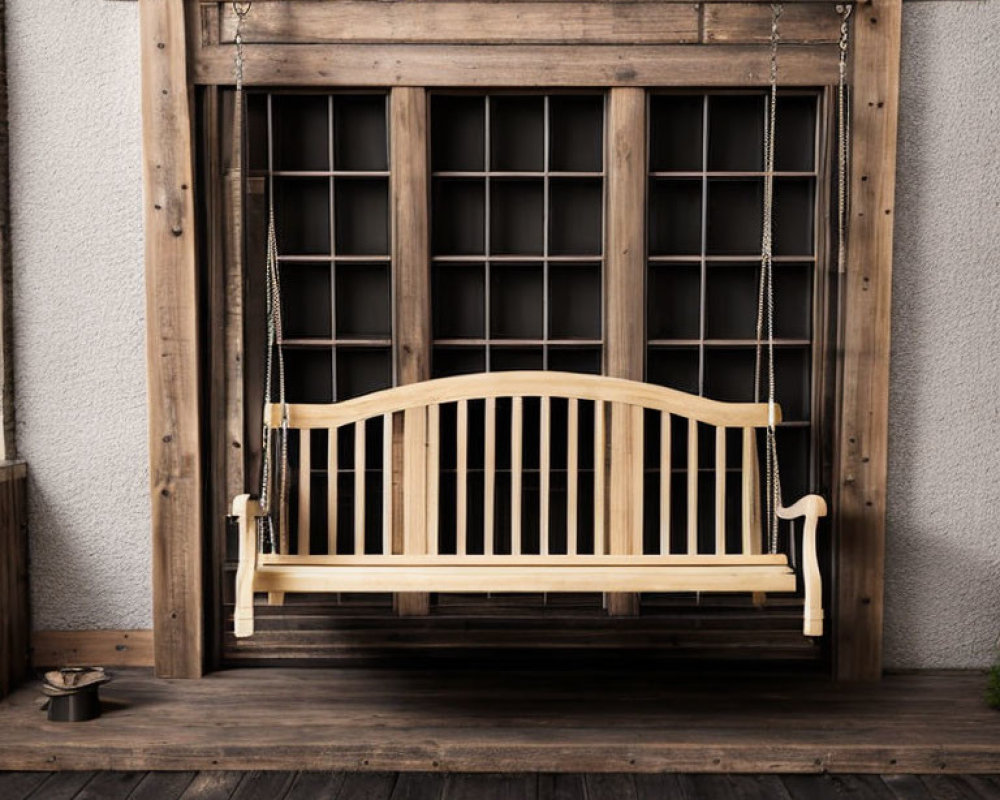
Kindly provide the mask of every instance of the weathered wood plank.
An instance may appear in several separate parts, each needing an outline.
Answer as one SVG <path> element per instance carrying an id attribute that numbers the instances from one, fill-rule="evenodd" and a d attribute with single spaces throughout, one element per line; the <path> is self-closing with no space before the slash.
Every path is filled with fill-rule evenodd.
<path id="1" fill-rule="evenodd" d="M 0 728 L 0 768 L 28 769 L 33 765 L 71 769 L 104 768 L 429 770 L 657 772 L 662 770 L 729 772 L 866 772 L 870 777 L 819 778 L 823 785 L 858 792 L 874 787 L 875 774 L 888 771 L 952 773 L 996 771 L 1000 765 L 1000 717 L 981 702 L 982 673 L 891 675 L 879 684 L 832 684 L 820 675 L 787 677 L 777 685 L 771 677 L 740 675 L 720 694 L 718 677 L 635 669 L 635 661 L 619 662 L 617 667 L 597 669 L 449 669 L 444 676 L 439 668 L 306 669 L 228 670 L 201 681 L 161 681 L 142 670 L 120 670 L 106 692 L 121 704 L 105 724 L 61 727 L 55 742 L 52 726 L 37 709 L 37 686 L 24 686 L 2 705 L 6 724 Z M 977 792 L 979 783 L 962 779 L 958 783 Z M 399 701 L 403 684 L 409 701 Z M 155 707 L 156 714 L 134 712 Z"/>
<path id="2" fill-rule="evenodd" d="M 143 772 L 137 771 L 103 771 L 95 775 L 76 796 L 73 800 L 124 800 L 129 797 L 145 776 Z"/>
<path id="3" fill-rule="evenodd" d="M 427 99 L 425 89 L 408 87 L 395 87 L 390 94 L 390 124 L 391 209 L 394 311 L 393 334 L 397 384 L 404 385 L 423 381 L 430 377 L 430 288 L 429 255 Z M 429 612 L 429 597 L 425 595 L 397 596 L 395 602 L 398 613 L 406 615 L 421 615 Z"/>
<path id="4" fill-rule="evenodd" d="M 13 283 L 14 271 L 12 261 L 10 225 L 10 182 L 9 155 L 10 141 L 8 119 L 8 97 L 6 29 L 0 39 L 0 459 L 9 461 L 17 458 L 15 431 L 15 390 L 13 370 Z M 0 0 L 0 17 L 5 18 L 7 1 Z"/>
<path id="5" fill-rule="evenodd" d="M 128 796 L 129 800 L 177 800 L 196 777 L 196 773 L 188 771 L 172 772 L 162 772 L 149 772 L 144 775 L 132 793 Z M 48 793 L 44 797 L 51 797 Z"/>
<path id="6" fill-rule="evenodd" d="M 333 7 L 307 0 L 287 0 L 281 3 L 259 2 L 245 21 L 244 34 L 247 43 L 294 44 L 334 43 L 487 44 L 522 43 L 593 43 L 642 44 L 693 43 L 698 40 L 699 16 L 695 3 L 630 2 L 626 3 L 562 2 L 537 2 L 530 0 L 515 2 L 383 2 L 379 0 L 342 0 Z M 220 3 L 221 42 L 232 43 L 237 19 L 230 3 Z"/>
<path id="7" fill-rule="evenodd" d="M 608 102 L 608 128 L 606 148 L 607 190 L 604 292 L 605 302 L 605 333 L 604 372 L 609 376 L 639 380 L 643 379 L 645 338 L 644 321 L 646 157 L 646 99 L 644 90 L 633 88 L 618 88 L 611 91 Z M 609 553 L 633 553 L 633 531 L 642 527 L 642 506 L 633 508 L 631 487 L 622 484 L 638 480 L 642 486 L 641 440 L 633 440 L 634 429 L 631 411 L 618 403 L 611 405 L 611 466 L 609 488 Z M 607 595 L 608 612 L 613 615 L 633 615 L 638 613 L 638 596 Z M 635 459 L 630 456 L 622 463 L 623 450 L 638 448 Z M 615 532 L 621 529 L 629 532 L 624 542 Z M 625 466 L 638 463 L 638 472 Z"/>
<path id="8" fill-rule="evenodd" d="M 837 495 L 834 499 L 839 531 L 835 591 L 837 596 L 834 646 L 836 675 L 842 679 L 876 679 L 881 675 L 885 542 L 892 250 L 900 52 L 901 0 L 877 0 L 854 10 L 852 54 L 852 142 L 849 231 L 844 306 L 843 382 L 838 449 Z"/>
<path id="9" fill-rule="evenodd" d="M 29 639 L 30 631 L 26 492 L 26 465 L 22 462 L 0 462 L 0 699 L 24 678 L 29 664 Z"/>
<path id="10" fill-rule="evenodd" d="M 242 779 L 242 773 L 234 771 L 209 771 L 199 773 L 181 796 L 181 800 L 228 800 Z"/>
<path id="11" fill-rule="evenodd" d="M 672 45 L 623 47 L 616 45 L 248 45 L 245 82 L 253 86 L 354 86 L 375 87 L 413 85 L 426 87 L 607 86 L 613 87 L 766 85 L 769 74 L 769 49 L 762 45 Z M 837 81 L 837 47 L 833 45 L 788 45 L 781 50 L 782 86 L 825 86 Z M 195 83 L 225 85 L 232 82 L 232 47 L 206 47 L 193 54 L 192 69 Z"/>
<path id="12" fill-rule="evenodd" d="M 32 665 L 36 667 L 50 667 L 99 664 L 109 666 L 124 666 L 143 667 L 152 666 L 154 662 L 153 630 L 129 630 L 34 631 L 31 638 Z"/>
<path id="13" fill-rule="evenodd" d="M 175 677 L 199 677 L 202 671 L 203 649 L 202 568 L 202 453 L 198 364 L 198 300 L 190 106 L 188 87 L 184 1 L 180 0 L 144 0 L 139 6 L 142 73 L 143 161 L 146 244 L 147 348 L 150 470 L 152 506 L 153 600 L 156 666 L 160 675 Z"/>
<path id="14" fill-rule="evenodd" d="M 445 785 L 446 777 L 440 774 L 430 773 L 402 773 L 398 775 L 389 800 L 441 800 Z"/>
<path id="15" fill-rule="evenodd" d="M 706 43 L 733 44 L 749 44 L 769 42 L 772 12 L 768 3 L 704 3 L 704 31 L 702 40 Z M 820 4 L 784 3 L 780 23 L 780 35 L 782 44 L 813 44 L 838 42 L 839 37 L 840 20 L 833 4 Z"/>
<path id="16" fill-rule="evenodd" d="M 282 771 L 252 771 L 245 774 L 229 800 L 272 800 L 276 798 L 284 798 L 295 777 L 294 772 Z"/>

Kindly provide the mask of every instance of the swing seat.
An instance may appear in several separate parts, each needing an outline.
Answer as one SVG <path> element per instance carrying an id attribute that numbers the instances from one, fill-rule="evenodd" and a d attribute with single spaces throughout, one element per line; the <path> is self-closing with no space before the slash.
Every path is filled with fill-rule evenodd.
<path id="1" fill-rule="evenodd" d="M 797 591 L 798 577 L 783 554 L 764 554 L 756 432 L 768 424 L 768 404 L 724 403 L 645 383 L 592 375 L 534 371 L 466 375 L 399 387 L 334 404 L 268 404 L 263 413 L 272 430 L 286 421 L 291 467 L 287 479 L 295 500 L 277 511 L 278 554 L 261 553 L 265 519 L 258 500 L 241 494 L 232 505 L 239 527 L 239 564 L 236 579 L 235 636 L 253 635 L 254 593 L 267 593 L 270 603 L 283 603 L 284 593 L 382 592 L 700 592 L 789 593 Z M 818 520 L 828 511 L 822 497 L 809 495 L 776 513 L 784 520 L 803 518 L 804 635 L 822 636 L 823 615 L 815 539 Z M 728 430 L 740 444 L 740 470 L 727 470 Z M 674 479 L 675 431 L 683 438 L 684 464 Z M 714 452 L 714 467 L 707 471 L 698 453 L 707 436 Z M 646 443 L 645 425 L 659 427 L 658 449 Z M 320 459 L 313 455 L 314 437 L 327 445 Z M 659 541 L 650 553 L 650 515 Z M 739 530 L 727 531 L 729 517 L 739 518 Z M 321 484 L 326 498 L 313 498 L 314 484 Z M 730 502 L 738 505 L 739 514 L 726 514 Z M 653 485 L 658 503 L 644 495 Z M 316 481 L 321 471 L 338 479 Z M 321 538 L 326 552 L 311 552 Z"/>

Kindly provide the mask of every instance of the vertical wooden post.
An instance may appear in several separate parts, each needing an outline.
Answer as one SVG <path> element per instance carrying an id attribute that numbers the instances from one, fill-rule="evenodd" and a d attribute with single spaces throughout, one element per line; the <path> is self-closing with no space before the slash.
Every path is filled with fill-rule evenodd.
<path id="1" fill-rule="evenodd" d="M 2 389 L 0 396 L 0 458 L 6 461 L 16 459 L 13 368 L 13 341 L 12 308 L 13 274 L 11 260 L 10 231 L 9 161 L 8 99 L 6 46 L 6 0 L 0 0 L 0 385 Z"/>
<path id="2" fill-rule="evenodd" d="M 610 89 L 605 163 L 607 186 L 605 254 L 605 373 L 610 376 L 641 380 L 644 376 L 645 318 L 645 208 L 647 169 L 646 146 L 646 94 L 642 88 L 623 87 Z M 613 615 L 636 615 L 639 609 L 638 594 L 612 593 L 607 596 L 608 612 Z M 625 520 L 611 520 L 612 531 Z M 613 417 L 610 433 L 617 436 Z M 613 554 L 615 545 L 613 539 L 609 543 Z"/>
<path id="3" fill-rule="evenodd" d="M 836 677 L 846 680 L 875 680 L 881 676 L 885 534 L 892 246 L 900 52 L 901 0 L 876 0 L 854 8 L 852 55 L 852 158 L 850 187 L 848 259 L 844 279 L 844 342 L 843 382 L 837 479 L 838 537 L 835 642 Z"/>
<path id="4" fill-rule="evenodd" d="M 428 175 L 427 97 L 424 88 L 393 87 L 390 97 L 390 146 L 392 230 L 395 360 L 396 383 L 400 385 L 427 380 L 430 376 L 430 289 L 428 211 L 429 200 Z M 423 615 L 429 613 L 429 595 L 425 593 L 407 593 L 394 596 L 395 608 L 400 615 Z"/>
<path id="5" fill-rule="evenodd" d="M 203 665 L 202 562 L 202 461 L 199 410 L 197 287 L 190 105 L 186 65 L 185 12 L 183 0 L 140 0 L 142 83 L 144 202 L 146 241 L 147 344 L 149 407 L 150 472 L 152 501 L 154 646 L 156 674 L 161 677 L 200 677 Z"/>

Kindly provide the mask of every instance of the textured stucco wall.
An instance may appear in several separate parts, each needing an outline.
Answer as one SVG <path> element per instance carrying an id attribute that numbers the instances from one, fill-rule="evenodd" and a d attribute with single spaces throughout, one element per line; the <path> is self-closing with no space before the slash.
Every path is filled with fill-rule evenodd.
<path id="1" fill-rule="evenodd" d="M 35 628 L 126 628 L 151 626 L 151 574 L 146 448 L 143 257 L 138 22 L 137 4 L 86 0 L 8 0 L 12 206 L 12 241 L 16 263 L 14 302 L 17 436 L 20 452 L 30 463 L 29 511 L 33 613 Z"/>
<path id="2" fill-rule="evenodd" d="M 896 212 L 890 431 L 889 530 L 887 554 L 886 661 L 889 666 L 971 666 L 989 663 L 1000 622 L 1000 280 L 1000 2 L 916 2 L 904 4 L 902 87 Z"/>
<path id="3" fill-rule="evenodd" d="M 31 471 L 32 580 L 36 628 L 143 627 L 151 625 L 146 452 L 137 5 L 96 0 L 8 0 L 11 109 L 18 440 Z M 984 665 L 1000 627 L 1000 519 L 999 345 L 995 341 L 1000 264 L 994 254 L 1000 239 L 1000 3 L 922 2 L 905 5 L 902 103 L 897 204 L 886 627 L 887 664 L 895 667 Z"/>

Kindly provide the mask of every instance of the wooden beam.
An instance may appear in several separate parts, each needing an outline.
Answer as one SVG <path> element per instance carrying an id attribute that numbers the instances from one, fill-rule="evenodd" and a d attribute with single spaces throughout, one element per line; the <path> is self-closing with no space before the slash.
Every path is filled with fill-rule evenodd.
<path id="1" fill-rule="evenodd" d="M 6 54 L 6 0 L 0 0 L 0 459 L 9 461 L 17 458 L 15 431 L 13 359 L 13 327 L 12 322 L 13 274 L 10 237 L 10 196 L 7 59 Z"/>
<path id="2" fill-rule="evenodd" d="M 6 696 L 26 675 L 29 655 L 28 642 L 30 627 L 28 573 L 28 554 L 26 500 L 26 467 L 24 462 L 2 462 L 0 466 L 0 698 Z"/>
<path id="3" fill-rule="evenodd" d="M 609 95 L 606 156 L 607 188 L 604 294 L 605 314 L 605 375 L 642 381 L 644 374 L 645 324 L 645 285 L 646 217 L 645 209 L 647 170 L 646 143 L 647 112 L 646 93 L 642 88 L 613 88 Z M 613 615 L 636 615 L 639 609 L 638 594 L 607 594 L 607 611 Z M 623 427 L 632 432 L 631 414 L 622 408 L 613 414 L 610 432 L 616 439 L 624 434 Z M 624 525 L 629 532 L 626 538 L 631 543 L 635 514 L 639 513 L 638 526 L 641 535 L 641 509 L 633 510 L 628 519 L 610 519 L 608 523 L 609 534 Z M 623 504 L 614 502 L 615 496 L 631 496 L 632 492 L 627 486 L 616 492 L 615 482 L 635 478 L 632 470 L 626 475 L 611 474 L 612 500 L 610 504 L 612 512 Z M 613 534 L 609 539 L 610 553 L 631 552 L 631 547 Z M 622 447 L 640 447 L 639 472 L 641 478 L 641 445 L 625 437 L 617 444 Z M 612 454 L 616 445 L 612 440 Z"/>
<path id="4" fill-rule="evenodd" d="M 52 667 L 97 665 L 109 667 L 151 667 L 154 663 L 153 631 L 146 629 L 131 630 L 97 630 L 35 631 L 31 637 L 31 662 L 33 667 Z"/>
<path id="5" fill-rule="evenodd" d="M 390 148 L 392 225 L 395 367 L 397 385 L 417 383 L 430 378 L 430 317 L 428 144 L 426 91 L 422 88 L 396 87 L 390 94 Z M 429 613 L 429 595 L 425 593 L 395 595 L 393 603 L 400 615 L 423 615 Z M 402 511 L 406 500 L 393 506 Z"/>
<path id="6" fill-rule="evenodd" d="M 146 241 L 147 347 L 150 466 L 152 504 L 153 602 L 156 671 L 162 677 L 200 677 L 203 659 L 202 570 L 202 445 L 200 433 L 198 358 L 198 300 L 195 247 L 192 136 L 186 62 L 185 11 L 183 0 L 140 0 L 140 23 L 142 78 L 144 204 Z"/>
<path id="7" fill-rule="evenodd" d="M 764 45 L 580 45 L 454 45 L 334 44 L 326 45 L 247 45 L 245 79 L 248 85 L 383 87 L 387 86 L 460 87 L 526 86 L 579 87 L 608 86 L 765 86 L 769 77 L 769 48 Z M 833 45 L 784 45 L 781 54 L 782 84 L 788 86 L 818 86 L 837 82 L 837 47 Z M 198 84 L 232 84 L 232 46 L 220 45 L 192 49 L 193 79 Z"/>
<path id="8" fill-rule="evenodd" d="M 755 44 L 769 41 L 772 12 L 769 4 L 739 3 L 704 3 L 703 42 L 709 44 Z M 785 81 L 783 58 L 785 46 L 789 44 L 808 44 L 831 43 L 839 41 L 840 18 L 833 3 L 818 6 L 801 4 L 785 5 L 780 21 L 782 74 L 781 81 Z"/>
<path id="9" fill-rule="evenodd" d="M 884 574 L 892 251 L 900 50 L 901 0 L 876 0 L 854 11 L 852 53 L 852 151 L 848 255 L 844 285 L 844 337 L 843 386 L 838 449 L 837 498 L 838 533 L 834 653 L 836 676 L 845 680 L 874 680 L 881 676 Z"/>
<path id="10" fill-rule="evenodd" d="M 257 3 L 245 21 L 244 38 L 247 43 L 309 44 L 318 43 L 385 43 L 540 44 L 605 43 L 630 44 L 695 43 L 699 38 L 699 12 L 695 3 L 676 4 L 644 1 L 623 3 L 520 0 L 455 2 L 429 0 L 417 2 L 373 0 L 341 0 L 333 7 L 310 0 L 289 0 L 279 3 Z M 237 17 L 229 2 L 219 4 L 221 43 L 233 43 Z"/>

